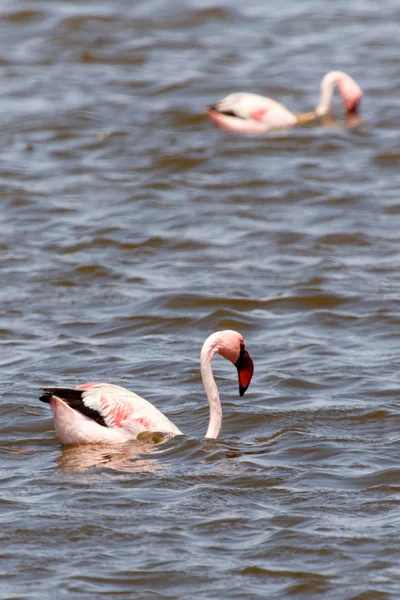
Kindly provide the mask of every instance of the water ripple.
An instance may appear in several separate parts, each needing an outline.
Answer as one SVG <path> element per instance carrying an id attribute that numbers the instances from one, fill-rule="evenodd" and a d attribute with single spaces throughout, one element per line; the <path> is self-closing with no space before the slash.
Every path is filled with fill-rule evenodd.
<path id="1" fill-rule="evenodd" d="M 191 0 L 181 6 L 163 2 L 18 2 L 0 9 L 4 24 L 0 57 L 2 73 L 1 113 L 3 138 L 0 184 L 3 211 L 1 313 L 0 331 L 3 337 L 0 476 L 2 596 L 11 598 L 136 596 L 147 599 L 270 599 L 394 600 L 398 597 L 399 395 L 398 325 L 400 282 L 398 270 L 399 161 L 398 6 L 391 0 L 320 4 L 314 0 L 277 5 L 272 12 L 262 1 L 243 4 Z M 155 443 L 150 438 L 117 447 L 62 448 L 56 437 L 49 408 L 38 401 L 41 387 L 55 383 L 70 385 L 98 379 L 124 385 L 147 398 L 172 419 L 185 435 Z M 330 68 L 348 71 L 363 87 L 362 121 L 353 127 L 341 117 L 340 101 L 334 99 L 334 120 L 258 137 L 235 136 L 215 129 L 204 112 L 206 106 L 232 91 L 246 90 L 271 96 L 297 112 L 315 107 L 320 79 Z M 220 440 L 204 440 L 209 412 L 198 368 L 201 343 L 211 331 L 223 328 L 239 329 L 255 362 L 254 378 L 244 398 L 238 397 L 236 368 L 217 357 L 212 365 L 224 409 Z"/>

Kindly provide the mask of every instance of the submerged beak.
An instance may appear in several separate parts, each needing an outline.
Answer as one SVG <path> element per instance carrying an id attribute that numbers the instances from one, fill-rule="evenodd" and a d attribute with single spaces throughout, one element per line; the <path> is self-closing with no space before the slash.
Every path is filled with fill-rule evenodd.
<path id="1" fill-rule="evenodd" d="M 346 111 L 347 115 L 353 115 L 358 113 L 359 106 L 360 102 L 360 100 L 358 100 L 348 107 Z"/>
<path id="2" fill-rule="evenodd" d="M 239 358 L 235 364 L 237 368 L 238 372 L 239 388 L 239 393 L 242 397 L 250 384 L 252 377 L 254 369 L 254 365 L 252 360 L 244 345 L 242 344 Z"/>

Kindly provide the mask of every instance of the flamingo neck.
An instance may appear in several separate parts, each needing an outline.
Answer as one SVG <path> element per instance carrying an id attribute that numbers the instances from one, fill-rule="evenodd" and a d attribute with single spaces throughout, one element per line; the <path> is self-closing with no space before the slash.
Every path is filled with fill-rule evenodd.
<path id="1" fill-rule="evenodd" d="M 303 113 L 298 113 L 295 115 L 297 120 L 297 124 L 304 125 L 312 122 L 315 121 L 318 116 L 315 110 Z"/>
<path id="2" fill-rule="evenodd" d="M 212 358 L 219 348 L 218 339 L 212 335 L 205 341 L 201 351 L 200 360 L 200 368 L 203 384 L 209 404 L 210 412 L 208 429 L 205 437 L 215 439 L 218 437 L 222 422 L 222 410 L 218 390 L 214 378 L 212 370 Z"/>
<path id="3" fill-rule="evenodd" d="M 324 116 L 329 113 L 331 107 L 333 94 L 334 84 L 336 83 L 339 73 L 337 72 L 330 72 L 324 76 L 321 82 L 320 89 L 320 95 L 318 104 L 314 112 L 320 117 Z"/>

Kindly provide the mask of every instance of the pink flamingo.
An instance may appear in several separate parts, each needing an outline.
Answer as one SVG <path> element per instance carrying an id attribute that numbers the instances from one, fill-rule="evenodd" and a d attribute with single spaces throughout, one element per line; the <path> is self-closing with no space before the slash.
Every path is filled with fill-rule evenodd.
<path id="1" fill-rule="evenodd" d="M 134 439 L 143 432 L 159 432 L 173 436 L 183 433 L 171 421 L 149 402 L 135 393 L 117 385 L 102 383 L 89 383 L 72 388 L 45 388 L 40 400 L 50 404 L 53 414 L 56 433 L 63 444 L 122 443 L 130 439 Z M 222 412 L 219 395 L 212 371 L 212 358 L 216 352 L 237 366 L 240 397 L 244 394 L 250 384 L 254 369 L 253 362 L 245 347 L 243 337 L 235 331 L 226 330 L 214 333 L 205 340 L 200 355 L 200 370 L 210 409 L 209 423 L 206 438 L 217 438 L 221 427 L 222 419 Z"/>
<path id="2" fill-rule="evenodd" d="M 269 98 L 249 93 L 234 93 L 227 96 L 214 105 L 207 108 L 207 113 L 219 128 L 238 133 L 256 134 L 290 127 L 300 124 L 306 123 L 329 114 L 332 102 L 333 91 L 336 86 L 343 102 L 346 115 L 349 116 L 357 114 L 359 104 L 363 94 L 358 84 L 346 73 L 339 71 L 331 71 L 326 74 L 321 81 L 319 102 L 315 110 L 310 112 L 297 114 L 290 111 L 281 104 Z"/>

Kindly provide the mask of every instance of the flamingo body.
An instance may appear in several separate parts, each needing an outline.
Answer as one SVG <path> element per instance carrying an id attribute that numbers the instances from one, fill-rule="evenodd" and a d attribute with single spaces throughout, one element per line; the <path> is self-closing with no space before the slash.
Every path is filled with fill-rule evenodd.
<path id="1" fill-rule="evenodd" d="M 231 94 L 220 101 L 214 106 L 208 108 L 207 113 L 220 128 L 233 132 L 246 133 L 261 133 L 281 128 L 294 126 L 297 122 L 297 117 L 281 104 L 269 98 L 254 94 L 241 92 Z"/>
<path id="2" fill-rule="evenodd" d="M 56 433 L 63 444 L 74 445 L 99 443 L 108 444 L 118 444 L 135 438 L 143 432 L 158 432 L 173 436 L 182 434 L 181 430 L 148 401 L 135 393 L 120 386 L 106 383 L 88 383 L 72 388 L 49 387 L 45 389 L 40 399 L 44 402 L 49 403 L 52 410 Z M 245 348 L 242 336 L 235 331 L 227 330 L 212 334 L 203 344 L 200 360 L 202 378 L 210 407 L 210 420 L 206 437 L 217 438 L 220 429 L 222 414 L 218 392 L 212 373 L 211 365 L 212 357 L 217 352 L 235 364 L 238 371 L 240 396 L 244 393 L 250 383 L 253 372 L 253 363 Z"/>
<path id="3" fill-rule="evenodd" d="M 106 383 L 92 383 L 77 387 L 73 389 L 57 388 L 51 388 L 42 395 L 41 400 L 50 403 L 54 420 L 56 433 L 64 444 L 107 443 L 123 443 L 129 439 L 136 438 L 141 432 L 148 431 L 164 432 L 169 435 L 178 435 L 182 432 L 164 415 L 148 401 L 136 394 L 120 386 Z"/>
<path id="4" fill-rule="evenodd" d="M 363 94 L 359 85 L 346 73 L 339 71 L 332 71 L 327 73 L 321 81 L 319 102 L 315 110 L 307 113 L 295 114 L 276 101 L 260 95 L 242 92 L 230 94 L 212 106 L 208 107 L 206 112 L 219 128 L 232 132 L 252 134 L 261 133 L 292 127 L 297 124 L 309 122 L 328 114 L 331 108 L 334 87 L 337 87 L 343 103 L 346 114 L 356 114 Z"/>

